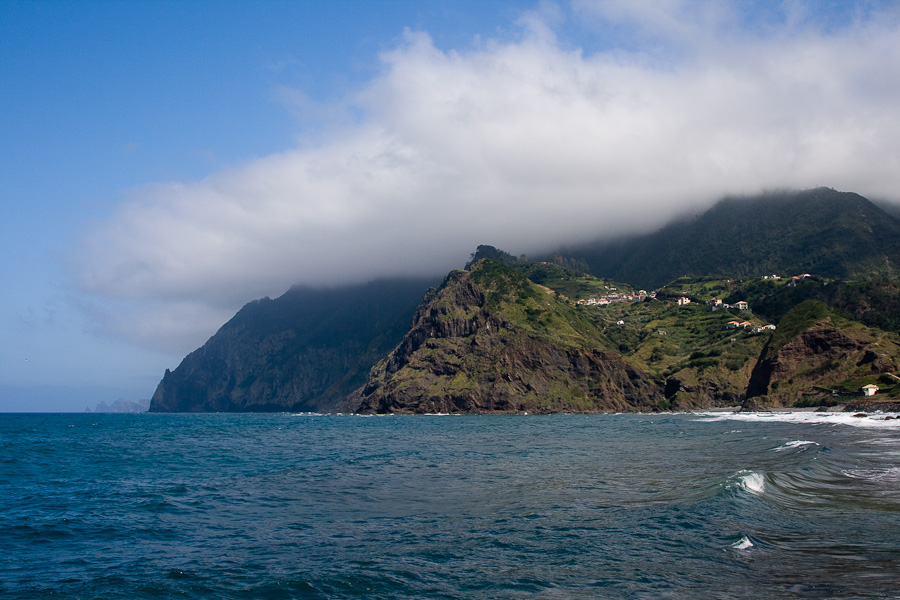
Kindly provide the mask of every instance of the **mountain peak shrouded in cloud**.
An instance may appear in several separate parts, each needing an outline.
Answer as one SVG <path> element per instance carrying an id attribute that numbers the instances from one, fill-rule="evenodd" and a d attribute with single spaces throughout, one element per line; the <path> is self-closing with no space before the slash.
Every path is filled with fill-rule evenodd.
<path id="1" fill-rule="evenodd" d="M 439 48 L 426 31 L 406 31 L 397 45 L 381 54 L 381 73 L 344 100 L 357 116 L 317 135 L 316 145 L 305 144 L 213 174 L 199 181 L 155 184 L 135 191 L 126 204 L 84 236 L 73 262 L 79 285 L 101 303 L 119 306 L 100 318 L 107 331 L 145 345 L 184 353 L 211 335 L 210 322 L 223 321 L 250 298 L 279 294 L 294 284 L 333 286 L 387 277 L 433 275 L 463 264 L 472 248 L 486 240 L 515 252 L 538 252 L 566 244 L 650 231 L 689 209 L 703 210 L 725 194 L 751 194 L 763 189 L 829 186 L 895 201 L 900 181 L 900 27 L 895 16 L 880 21 L 863 13 L 839 28 L 784 13 L 779 22 L 749 22 L 740 5 L 720 3 L 575 2 L 569 20 L 581 19 L 581 44 L 563 34 L 574 26 L 556 11 L 536 10 L 520 18 L 518 36 L 478 40 L 468 48 Z M 635 40 L 660 40 L 648 50 L 634 47 Z"/>

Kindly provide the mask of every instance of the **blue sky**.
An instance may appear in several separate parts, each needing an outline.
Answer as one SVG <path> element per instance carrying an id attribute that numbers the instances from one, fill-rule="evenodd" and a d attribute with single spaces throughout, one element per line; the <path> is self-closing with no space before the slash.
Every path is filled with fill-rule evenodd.
<path id="1" fill-rule="evenodd" d="M 650 229 L 685 211 L 700 211 L 725 193 L 747 194 L 778 187 L 829 186 L 888 201 L 900 201 L 900 11 L 894 2 L 552 1 L 386 1 L 372 2 L 0 2 L 0 194 L 0 410 L 82 410 L 103 400 L 148 398 L 166 368 L 173 368 L 246 302 L 263 295 L 278 296 L 293 284 L 336 285 L 403 273 L 438 273 L 462 264 L 477 243 L 491 243 L 515 253 L 538 252 L 566 242 Z"/>

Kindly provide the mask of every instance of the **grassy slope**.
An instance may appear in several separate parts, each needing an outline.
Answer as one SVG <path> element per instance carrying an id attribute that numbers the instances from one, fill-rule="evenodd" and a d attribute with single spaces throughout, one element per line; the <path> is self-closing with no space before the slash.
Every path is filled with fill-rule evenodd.
<path id="1" fill-rule="evenodd" d="M 574 348 L 610 348 L 611 344 L 596 325 L 595 321 L 574 307 L 571 301 L 566 299 L 559 289 L 536 284 L 514 269 L 496 262 L 486 261 L 474 266 L 472 273 L 473 280 L 486 292 L 488 307 L 500 313 L 518 329 L 560 346 Z"/>
<path id="2" fill-rule="evenodd" d="M 850 360 L 838 358 L 830 355 L 814 356 L 790 372 L 788 376 L 771 383 L 771 393 L 778 397 L 803 396 L 799 401 L 799 405 L 833 404 L 828 397 L 832 390 L 845 393 L 856 392 L 863 386 L 869 384 L 879 385 L 881 396 L 899 397 L 900 391 L 897 379 L 882 372 L 895 370 L 900 360 L 900 336 L 877 328 L 873 328 L 848 318 L 839 311 L 819 301 L 807 300 L 796 306 L 785 315 L 764 354 L 771 358 L 804 335 L 816 335 L 820 332 L 836 332 L 844 338 L 855 341 L 865 348 L 865 355 L 860 349 Z M 878 356 L 877 362 L 866 360 L 866 354 L 871 357 Z M 853 398 L 841 397 L 837 401 L 847 401 Z"/>
<path id="3" fill-rule="evenodd" d="M 613 290 L 623 294 L 636 292 L 631 286 L 601 279 L 547 263 L 505 264 L 485 260 L 471 267 L 471 280 L 485 291 L 487 306 L 512 326 L 497 332 L 510 344 L 525 344 L 535 338 L 566 348 L 614 350 L 635 367 L 652 375 L 658 382 L 675 382 L 660 408 L 685 408 L 735 402 L 744 393 L 754 366 L 768 341 L 770 350 L 783 345 L 823 319 L 857 340 L 863 340 L 884 356 L 895 356 L 900 346 L 896 335 L 865 325 L 821 303 L 809 303 L 793 308 L 807 297 L 827 291 L 834 296 L 851 297 L 859 304 L 862 285 L 818 279 L 801 281 L 796 287 L 788 286 L 789 278 L 778 281 L 752 279 L 741 281 L 723 277 L 682 277 L 657 291 L 657 299 L 640 302 L 614 302 L 606 306 L 577 306 L 576 301 L 583 297 L 608 295 Z M 473 336 L 427 340 L 418 358 L 419 363 L 398 376 L 393 383 L 413 389 L 422 385 L 430 364 L 446 364 L 449 373 L 428 382 L 428 393 L 438 397 L 444 392 L 463 393 L 484 384 L 484 376 L 492 371 L 495 346 L 482 332 Z M 556 382 L 543 396 L 525 399 L 532 404 L 547 402 L 555 406 L 586 407 L 589 400 L 578 391 L 580 383 L 567 380 Z M 473 320 L 481 309 L 472 305 L 465 310 L 438 292 L 433 305 L 442 313 L 439 318 L 448 322 Z M 883 375 L 855 369 L 835 385 L 841 389 L 857 389 L 861 385 L 878 381 L 883 390 L 894 387 L 885 383 Z M 731 303 L 747 299 L 753 312 L 732 309 L 711 311 L 704 302 L 715 296 Z M 779 325 L 775 333 L 724 329 L 731 320 L 750 321 L 753 327 L 775 322 Z M 690 305 L 678 306 L 676 300 L 683 295 L 693 299 Z M 798 379 L 816 377 L 816 372 L 804 373 Z M 525 368 L 517 372 L 524 378 L 532 377 Z M 813 364 L 810 369 L 836 368 Z"/>
<path id="4" fill-rule="evenodd" d="M 623 294 L 636 292 L 631 286 L 576 273 L 556 266 L 543 265 L 518 268 L 556 293 L 555 319 L 547 319 L 547 326 L 561 322 L 564 330 L 577 321 L 578 338 L 570 338 L 571 344 L 587 338 L 619 353 L 634 366 L 651 374 L 660 381 L 674 377 L 696 397 L 692 400 L 684 393 L 673 398 L 685 407 L 702 400 L 703 390 L 707 390 L 705 404 L 712 393 L 735 398 L 743 393 L 753 366 L 769 334 L 754 334 L 747 330 L 725 330 L 725 324 L 733 320 L 749 320 L 755 326 L 766 324 L 766 320 L 748 312 L 721 310 L 712 313 L 702 300 L 740 292 L 738 284 L 718 278 L 682 278 L 658 291 L 659 300 L 648 299 L 642 302 L 614 302 L 606 306 L 575 306 L 575 300 L 589 296 L 604 296 L 613 291 Z M 682 295 L 688 295 L 696 302 L 680 307 L 675 300 Z M 528 324 L 529 312 L 518 311 L 517 321 Z"/>
<path id="5" fill-rule="evenodd" d="M 561 363 L 554 363 L 560 356 L 547 349 L 551 347 L 575 350 L 605 350 L 614 347 L 594 318 L 548 287 L 532 282 L 516 269 L 493 260 L 482 260 L 472 266 L 469 274 L 451 273 L 427 306 L 428 327 L 432 330 L 465 332 L 460 334 L 427 336 L 399 370 L 388 372 L 385 360 L 377 366 L 370 381 L 393 393 L 406 397 L 415 397 L 426 412 L 446 410 L 455 411 L 465 407 L 442 404 L 452 397 L 454 403 L 472 397 L 483 397 L 486 384 L 499 392 L 508 388 L 516 405 L 528 410 L 594 411 L 599 407 L 591 392 L 600 382 L 579 378 L 567 358 Z M 460 290 L 468 276 L 485 295 L 486 313 L 479 305 L 462 303 Z M 618 409 L 634 409 L 623 403 Z"/>

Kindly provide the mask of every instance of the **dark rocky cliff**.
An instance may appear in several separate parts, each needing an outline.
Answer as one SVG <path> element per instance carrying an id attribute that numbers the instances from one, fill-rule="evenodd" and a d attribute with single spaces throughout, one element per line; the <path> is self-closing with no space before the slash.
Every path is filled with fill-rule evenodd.
<path id="1" fill-rule="evenodd" d="M 856 394 L 863 384 L 874 382 L 880 374 L 896 372 L 900 355 L 897 336 L 845 318 L 829 307 L 816 301 L 808 301 L 799 305 L 785 316 L 778 332 L 765 347 L 753 370 L 748 387 L 745 408 L 791 407 L 801 403 L 817 404 L 834 394 Z"/>
<path id="2" fill-rule="evenodd" d="M 429 296 L 417 311 L 413 326 L 395 351 L 373 368 L 366 385 L 347 400 L 347 408 L 361 413 L 554 412 L 583 412 L 652 410 L 663 398 L 661 386 L 645 373 L 625 362 L 618 353 L 607 350 L 593 325 L 581 323 L 574 311 L 548 290 L 539 287 L 498 263 L 483 260 L 470 271 L 453 271 L 439 290 Z"/>
<path id="3" fill-rule="evenodd" d="M 175 371 L 167 370 L 151 401 L 150 412 L 327 411 L 353 390 L 364 383 L 369 369 L 398 343 L 408 329 L 414 311 L 429 283 L 418 279 L 378 282 L 333 290 L 292 289 L 276 300 L 264 299 L 249 303 L 216 333 L 204 346 L 187 356 Z"/>

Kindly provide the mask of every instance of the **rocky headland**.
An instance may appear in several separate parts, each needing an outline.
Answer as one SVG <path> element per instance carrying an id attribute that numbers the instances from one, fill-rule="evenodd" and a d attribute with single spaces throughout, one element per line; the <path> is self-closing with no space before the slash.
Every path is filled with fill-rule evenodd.
<path id="1" fill-rule="evenodd" d="M 739 405 L 745 410 L 821 407 L 895 407 L 900 394 L 900 279 L 893 266 L 900 263 L 900 222 L 861 196 L 820 188 L 740 199 L 727 198 L 702 215 L 678 221 L 653 234 L 565 250 L 532 261 L 489 246 L 480 246 L 465 269 L 450 272 L 436 289 L 425 280 L 394 280 L 330 290 L 292 288 L 282 298 L 252 301 L 173 371 L 167 370 L 152 399 L 151 412 L 350 411 L 365 413 L 515 413 L 696 410 Z"/>
<path id="2" fill-rule="evenodd" d="M 593 331 L 584 332 L 570 319 L 564 332 L 540 326 L 543 319 L 558 322 L 574 310 L 548 289 L 538 287 L 515 271 L 493 261 L 481 261 L 469 271 L 456 271 L 419 307 L 412 327 L 399 346 L 373 369 L 365 386 L 348 399 L 347 408 L 359 413 L 404 413 L 585 412 L 651 410 L 663 399 L 662 388 L 650 375 L 627 363 L 618 353 L 604 349 Z M 507 311 L 511 302 L 516 309 Z"/>

